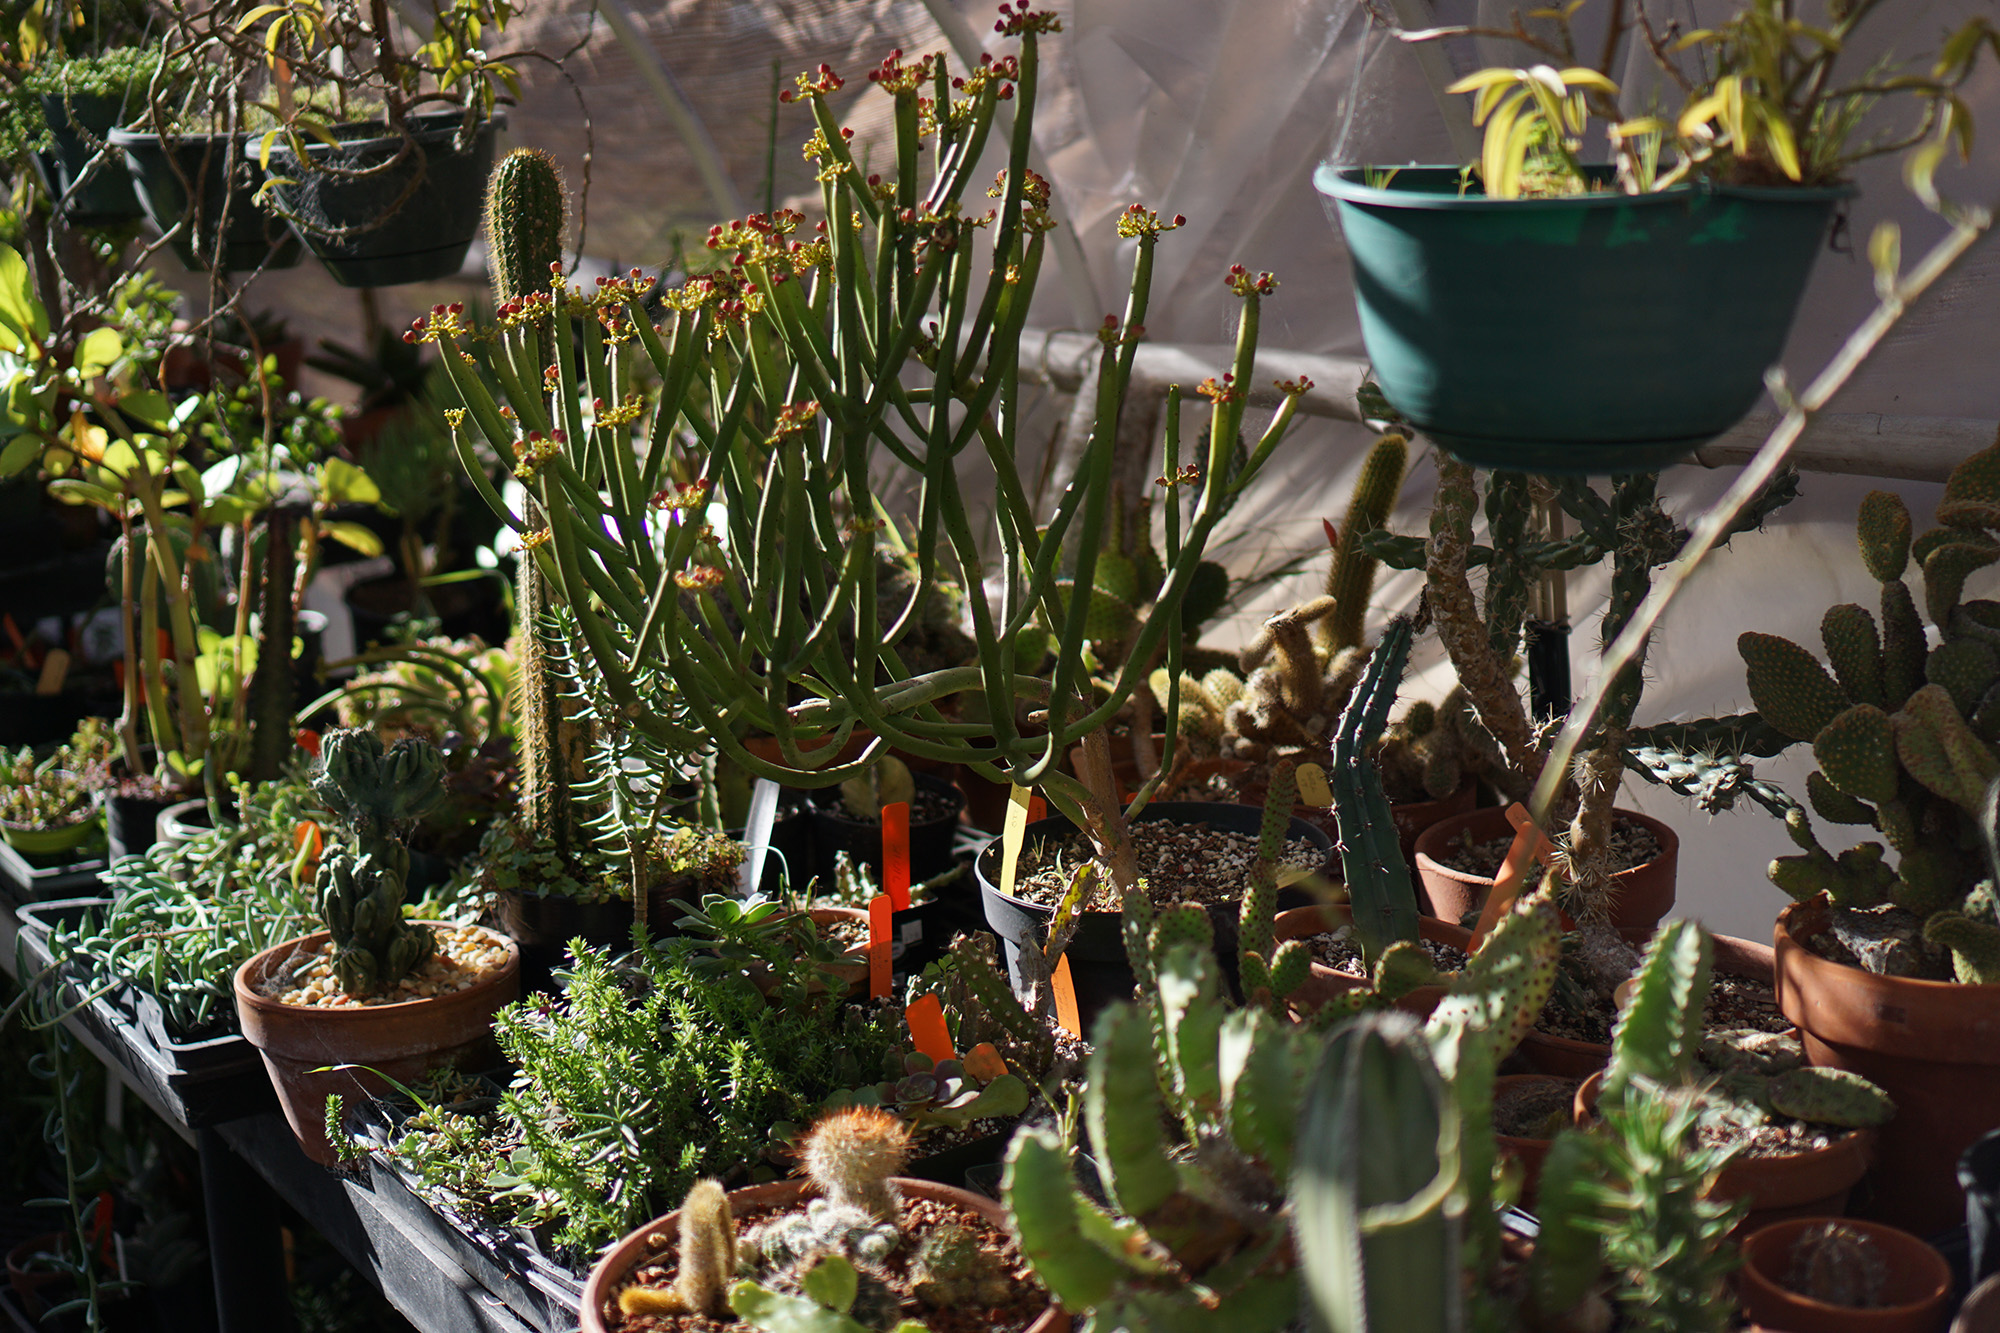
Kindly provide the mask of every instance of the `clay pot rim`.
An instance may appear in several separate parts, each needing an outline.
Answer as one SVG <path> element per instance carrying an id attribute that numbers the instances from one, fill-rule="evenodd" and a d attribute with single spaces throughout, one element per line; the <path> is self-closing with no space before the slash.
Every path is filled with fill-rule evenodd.
<path id="1" fill-rule="evenodd" d="M 598 1258 L 584 1282 L 580 1310 L 582 1333 L 599 1333 L 607 1328 L 600 1313 L 610 1296 L 611 1289 L 642 1261 L 639 1256 L 661 1251 L 645 1244 L 654 1234 L 663 1234 L 669 1243 L 678 1238 L 679 1208 L 652 1220 L 619 1239 Z M 807 1178 L 793 1178 L 730 1190 L 727 1195 L 733 1216 L 740 1219 L 778 1212 L 818 1196 L 817 1187 Z M 976 1214 L 1005 1234 L 1010 1230 L 1003 1205 L 963 1188 L 906 1177 L 891 1177 L 891 1181 L 903 1196 L 953 1204 Z M 1070 1317 L 1052 1297 L 1046 1309 L 1031 1323 L 1026 1333 L 1062 1333 L 1070 1327 Z"/>
<path id="2" fill-rule="evenodd" d="M 1413 859 L 1420 871 L 1429 870 L 1443 877 L 1462 884 L 1492 887 L 1495 877 L 1476 875 L 1454 869 L 1431 855 L 1426 846 L 1436 847 L 1447 835 L 1472 822 L 1499 816 L 1504 822 L 1505 807 L 1487 807 L 1448 817 L 1430 826 L 1418 835 L 1413 850 Z M 1639 811 L 1616 806 L 1613 817 L 1639 823 L 1653 833 L 1660 844 L 1660 853 L 1651 860 L 1618 872 L 1611 877 L 1614 883 L 1636 874 L 1677 852 L 1679 839 L 1674 829 L 1663 821 Z"/>
<path id="3" fill-rule="evenodd" d="M 1831 906 L 1822 895 L 1810 900 L 1791 903 L 1780 912 L 1774 927 L 1774 939 L 1780 945 L 1789 945 L 1800 957 L 1800 965 L 1812 968 L 1840 969 L 1838 975 L 1846 979 L 1855 979 L 1863 986 L 1908 987 L 1916 994 L 1941 997 L 1950 994 L 1969 994 L 1990 995 L 2000 999 L 2000 983 L 1974 983 L 1885 975 L 1824 957 L 1809 947 L 1802 936 L 1791 928 L 1795 917 L 1802 922 L 1808 916 L 1823 915 Z"/>
<path id="4" fill-rule="evenodd" d="M 1934 1307 L 1940 1314 L 1952 1291 L 1953 1279 L 1949 1263 L 1928 1242 L 1899 1228 L 1857 1217 L 1791 1217 L 1767 1224 L 1742 1240 L 1743 1261 L 1737 1279 L 1760 1289 L 1760 1295 L 1794 1305 L 1802 1315 L 1841 1318 L 1841 1327 L 1858 1327 L 1864 1317 L 1887 1328 L 1891 1319 L 1908 1319 Z M 1911 1264 L 1927 1270 L 1931 1279 L 1927 1294 L 1917 1300 L 1866 1309 L 1836 1305 L 1798 1293 L 1761 1271 L 1755 1262 L 1765 1251 L 1808 1227 L 1832 1222 L 1852 1227 L 1893 1252 L 1885 1257 L 1892 1270 Z"/>
<path id="5" fill-rule="evenodd" d="M 1522 1047 L 1541 1042 L 1553 1050 L 1580 1056 L 1601 1053 L 1608 1063 L 1611 1047 L 1610 1043 L 1594 1043 L 1544 1032 L 1537 1028 L 1531 1028 L 1522 1040 Z M 1763 954 L 1756 942 L 1711 933 L 1711 940 L 1718 943 L 1726 941 L 1733 946 L 1742 946 L 1729 951 L 1746 966 L 1745 970 L 1753 974 L 1749 979 L 1767 981 L 1776 987 L 1775 961 L 1769 974 L 1761 976 L 1753 975 L 1763 967 Z M 1716 951 L 1716 962 L 1721 962 L 1720 951 Z M 1647 932 L 1648 939 L 1659 927 Z M 1637 947 L 1644 948 L 1643 941 Z"/>
<path id="6" fill-rule="evenodd" d="M 518 975 L 521 963 L 520 946 L 512 938 L 483 925 L 472 926 L 507 946 L 507 958 L 498 968 L 480 977 L 472 986 L 443 995 L 419 996 L 392 1004 L 332 1007 L 294 1004 L 261 994 L 248 980 L 253 974 L 262 979 L 267 961 L 286 952 L 311 948 L 331 937 L 329 931 L 322 930 L 281 942 L 257 953 L 240 965 L 231 980 L 237 1003 L 265 1013 L 309 1013 L 323 1016 L 329 1022 L 350 1023 L 380 1021 L 373 1016 L 402 1014 L 419 1005 L 468 1000 L 502 984 Z M 437 928 L 461 928 L 449 922 L 427 920 L 413 923 Z"/>

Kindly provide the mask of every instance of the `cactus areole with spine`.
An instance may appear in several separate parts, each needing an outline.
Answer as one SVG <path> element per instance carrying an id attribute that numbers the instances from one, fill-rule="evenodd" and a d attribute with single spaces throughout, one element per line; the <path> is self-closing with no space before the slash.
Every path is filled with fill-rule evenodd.
<path id="1" fill-rule="evenodd" d="M 330 843 L 320 862 L 315 883 L 316 906 L 329 931 L 333 973 L 344 992 L 358 997 L 382 990 L 411 973 L 430 957 L 436 945 L 430 928 L 403 919 L 402 910 L 409 868 L 409 853 L 402 841 L 403 831 L 442 799 L 444 768 L 441 754 L 427 741 L 407 737 L 386 748 L 372 730 L 352 729 L 329 732 L 322 740 L 319 765 L 312 775 L 313 791 L 350 830 L 345 842 Z"/>

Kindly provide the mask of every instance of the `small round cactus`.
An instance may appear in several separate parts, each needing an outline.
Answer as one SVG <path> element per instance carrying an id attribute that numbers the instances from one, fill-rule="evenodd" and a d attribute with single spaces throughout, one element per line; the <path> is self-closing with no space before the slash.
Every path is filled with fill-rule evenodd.
<path id="1" fill-rule="evenodd" d="M 805 1171 L 831 1203 L 855 1206 L 879 1221 L 894 1223 L 899 1211 L 898 1199 L 889 1181 L 903 1166 L 910 1152 L 910 1129 L 898 1115 L 879 1107 L 849 1106 L 825 1114 L 807 1131 L 800 1154 Z"/>
<path id="2" fill-rule="evenodd" d="M 917 1298 L 930 1308 L 989 1308 L 1006 1303 L 1012 1288 L 998 1258 L 980 1244 L 978 1235 L 970 1226 L 949 1222 L 930 1227 L 920 1242 L 911 1267 L 912 1289 Z"/>
<path id="3" fill-rule="evenodd" d="M 1868 1235 L 1856 1228 L 1835 1221 L 1803 1230 L 1793 1243 L 1786 1285 L 1796 1293 L 1832 1305 L 1860 1309 L 1879 1307 L 1888 1271 L 1882 1253 Z"/>

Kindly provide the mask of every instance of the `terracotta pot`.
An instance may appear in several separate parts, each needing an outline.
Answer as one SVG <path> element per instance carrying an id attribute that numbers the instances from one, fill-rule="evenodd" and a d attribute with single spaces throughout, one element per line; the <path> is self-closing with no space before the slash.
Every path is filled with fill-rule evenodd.
<path id="1" fill-rule="evenodd" d="M 1865 1174 L 1875 1142 L 1874 1130 L 1864 1129 L 1845 1134 L 1823 1148 L 1781 1157 L 1749 1158 L 1739 1156 L 1724 1168 L 1707 1193 L 1719 1200 L 1749 1199 L 1751 1208 L 1734 1233 L 1745 1236 L 1772 1223 L 1795 1217 L 1841 1216 L 1852 1188 Z M 1574 1110 L 1578 1126 L 1594 1125 L 1603 1072 L 1593 1074 L 1577 1091 Z"/>
<path id="2" fill-rule="evenodd" d="M 1392 803 L 1391 811 L 1405 860 L 1414 863 L 1416 841 L 1429 828 L 1450 818 L 1471 814 L 1477 806 L 1478 789 L 1476 780 L 1468 776 L 1451 796 L 1438 800 Z"/>
<path id="3" fill-rule="evenodd" d="M 1520 1162 L 1523 1175 L 1522 1206 L 1532 1209 L 1537 1195 L 1540 1171 L 1553 1139 L 1529 1138 L 1499 1133 L 1496 1128 L 1495 1139 L 1499 1153 Z M 1502 1075 L 1494 1080 L 1495 1103 L 1504 1090 L 1536 1084 L 1568 1084 L 1571 1080 L 1562 1077 L 1540 1074 Z"/>
<path id="4" fill-rule="evenodd" d="M 1352 923 L 1352 909 L 1346 905 L 1315 904 L 1280 911 L 1274 919 L 1274 932 L 1277 942 L 1309 938 Z M 1288 998 L 1293 1008 L 1308 1012 L 1318 1009 L 1342 993 L 1365 988 L 1367 982 L 1313 960 L 1307 981 Z M 1457 925 L 1427 917 L 1419 918 L 1419 933 L 1423 939 L 1464 950 L 1470 945 L 1471 931 Z M 1396 1008 L 1426 1018 L 1445 993 L 1442 984 L 1419 988 L 1395 1003 Z"/>
<path id="5" fill-rule="evenodd" d="M 1744 1314 L 1758 1325 L 1791 1333 L 1938 1333 L 1944 1326 L 1953 1281 L 1949 1265 L 1941 1255 L 1918 1237 L 1882 1224 L 1851 1219 L 1799 1217 L 1773 1223 L 1751 1234 L 1742 1244 L 1743 1262 L 1736 1281 Z M 1791 1263 L 1791 1250 L 1799 1234 L 1808 1228 L 1835 1219 L 1866 1233 L 1881 1251 L 1886 1273 L 1883 1306 L 1864 1309 L 1836 1306 L 1794 1293 L 1783 1284 Z"/>
<path id="6" fill-rule="evenodd" d="M 1492 807 L 1436 822 L 1415 839 L 1414 854 L 1420 905 L 1427 914 L 1455 922 L 1482 906 L 1494 880 L 1451 869 L 1443 863 L 1445 849 L 1458 841 L 1467 829 L 1477 844 L 1513 834 L 1504 808 Z M 1617 896 L 1611 919 L 1615 927 L 1649 933 L 1674 905 L 1678 839 L 1671 827 L 1649 816 L 1621 809 L 1614 816 L 1636 822 L 1653 832 L 1662 850 L 1652 861 L 1614 875 Z"/>
<path id="7" fill-rule="evenodd" d="M 325 1166 L 338 1162 L 324 1131 L 326 1096 L 335 1092 L 350 1100 L 372 1098 L 388 1090 L 390 1078 L 407 1083 L 440 1066 L 479 1059 L 487 1053 L 494 1012 L 519 996 L 519 946 L 507 939 L 508 958 L 501 969 L 459 992 L 380 1006 L 331 1008 L 286 1004 L 258 993 L 257 986 L 296 951 L 310 950 L 328 939 L 324 931 L 272 947 L 248 959 L 235 973 L 234 990 L 240 1026 L 247 1041 L 259 1050 L 289 1123 L 308 1157 Z M 337 1071 L 315 1072 L 341 1063 L 367 1067 Z"/>
<path id="8" fill-rule="evenodd" d="M 30 1269 L 29 1265 L 37 1254 L 69 1254 L 73 1243 L 65 1233 L 47 1232 L 28 1237 L 6 1253 L 5 1264 L 9 1287 L 30 1319 L 38 1320 L 50 1307 L 50 1300 L 59 1284 L 71 1282 L 70 1275 L 59 1271 Z"/>
<path id="9" fill-rule="evenodd" d="M 678 1235 L 678 1209 L 652 1221 L 628 1234 L 600 1258 L 589 1274 L 582 1293 L 580 1315 L 581 1333 L 609 1333 L 613 1301 L 617 1287 L 631 1270 L 654 1255 L 673 1249 Z M 796 1179 L 751 1186 L 728 1193 L 732 1217 L 742 1220 L 797 1207 L 809 1197 L 812 1187 L 808 1180 Z M 899 1177 L 893 1182 L 905 1197 L 949 1203 L 978 1214 L 1004 1233 L 1010 1227 L 1003 1207 L 994 1201 L 965 1190 L 921 1180 Z M 1072 1323 L 1069 1314 L 1052 1304 L 1029 1328 L 1026 1333 L 1066 1333 Z"/>
<path id="10" fill-rule="evenodd" d="M 1605 1067 L 1610 1057 L 1610 1044 L 1585 1042 L 1531 1029 L 1520 1046 L 1521 1057 L 1536 1071 L 1584 1080 Z M 1765 945 L 1733 937 L 1713 936 L 1712 971 L 1721 974 L 1768 982 L 1774 982 L 1774 951 Z M 1621 930 L 1629 942 L 1642 949 L 1652 931 Z"/>
<path id="11" fill-rule="evenodd" d="M 1897 1117 L 1884 1126 L 1861 1213 L 1920 1234 L 1933 1234 L 1963 1221 L 1963 1199 L 1956 1177 L 1957 1160 L 1976 1139 L 2000 1125 L 2000 987 L 1880 976 L 1822 958 L 1802 944 L 1824 926 L 1826 907 L 1817 902 L 1789 906 L 1776 924 L 1777 991 L 1782 1012 L 1799 1027 L 1809 1063 L 1855 1071 L 1879 1085 L 1897 1103 Z"/>
<path id="12" fill-rule="evenodd" d="M 1979 1283 L 1962 1304 L 1949 1333 L 2000 1333 L 2000 1275 L 1995 1275 Z"/>

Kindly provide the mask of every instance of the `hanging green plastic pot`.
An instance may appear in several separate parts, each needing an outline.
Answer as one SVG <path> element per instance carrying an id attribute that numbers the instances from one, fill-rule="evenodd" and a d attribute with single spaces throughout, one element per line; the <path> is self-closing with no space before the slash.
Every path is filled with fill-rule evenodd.
<path id="1" fill-rule="evenodd" d="M 409 117 L 409 141 L 378 123 L 336 127 L 337 144 L 307 143 L 304 164 L 283 144 L 274 145 L 270 163 L 277 203 L 330 273 L 345 287 L 380 287 L 443 279 L 457 273 L 481 224 L 486 177 L 491 169 L 496 128 L 504 127 L 504 117 L 496 116 L 462 134 L 463 114 L 452 110 Z"/>
<path id="2" fill-rule="evenodd" d="M 1477 466 L 1542 473 L 1606 474 L 1653 470 L 1680 460 L 1742 419 L 1760 399 L 1766 370 L 1778 361 L 1834 206 L 1851 188 L 1779 189 L 1679 188 L 1637 197 L 1609 191 L 1567 198 L 1493 199 L 1461 188 L 1466 174 L 1456 167 L 1348 168 L 1320 167 L 1314 184 L 1335 202 L 1351 259 L 1363 336 L 1376 381 L 1393 407 L 1447 452 Z"/>
<path id="3" fill-rule="evenodd" d="M 110 142 L 125 151 L 131 181 L 148 218 L 164 233 L 186 219 L 171 246 L 187 268 L 232 271 L 295 267 L 304 250 L 286 223 L 259 208 L 254 197 L 265 176 L 257 163 L 253 143 L 238 135 L 233 154 L 228 135 L 193 134 L 165 139 L 151 132 L 116 128 L 109 134 Z M 189 183 L 196 191 L 190 213 Z"/>

